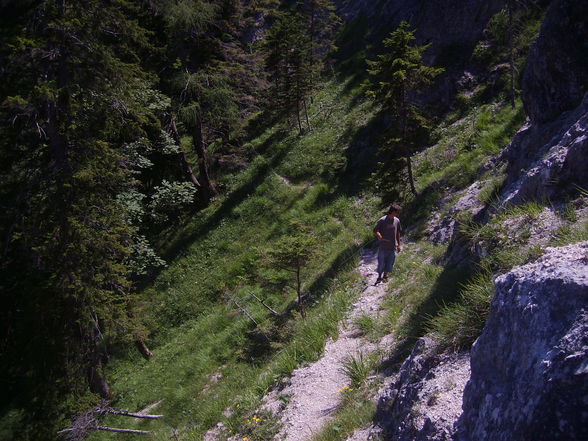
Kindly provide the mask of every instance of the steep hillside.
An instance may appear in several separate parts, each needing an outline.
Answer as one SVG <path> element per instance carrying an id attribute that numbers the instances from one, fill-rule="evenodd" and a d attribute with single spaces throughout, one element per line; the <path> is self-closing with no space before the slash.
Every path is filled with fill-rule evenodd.
<path id="1" fill-rule="evenodd" d="M 153 235 L 167 264 L 143 279 L 129 315 L 141 317 L 141 339 L 106 340 L 102 365 L 113 395 L 109 401 L 89 394 L 75 407 L 89 409 L 58 436 L 73 440 L 106 441 L 126 436 L 149 440 L 260 441 L 366 441 L 371 440 L 444 441 L 539 440 L 584 440 L 588 421 L 582 407 L 587 390 L 588 188 L 588 47 L 587 6 L 571 0 L 522 2 L 511 11 L 512 2 L 471 0 L 456 2 L 338 0 L 335 4 L 344 20 L 332 62 L 316 81 L 295 116 L 247 109 L 239 126 L 211 141 L 209 148 L 218 161 L 209 169 L 219 194 L 177 215 Z M 416 44 L 432 44 L 425 53 L 426 64 L 445 67 L 444 73 L 428 88 L 406 94 L 410 103 L 426 108 L 428 136 L 410 157 L 415 193 L 399 178 L 384 182 L 376 174 L 395 121 L 370 99 L 366 61 L 383 51 L 381 41 L 405 19 L 415 28 Z M 402 198 L 403 250 L 399 253 L 389 282 L 376 282 L 374 224 L 391 202 L 390 193 Z M 247 20 L 251 34 L 244 37 L 253 55 L 275 22 L 289 28 L 265 10 Z M 22 410 L 10 406 L 0 414 L 0 440 L 11 440 L 17 433 L 30 438 Z M 130 343 L 147 344 L 153 356 L 145 359 Z M 98 425 L 142 433 L 135 435 L 96 430 Z M 180 150 L 192 142 L 185 133 L 178 141 Z M 283 99 L 277 86 L 268 105 Z M 130 419 L 111 409 L 140 414 Z M 126 326 L 112 317 L 112 328 Z M 281 2 L 263 1 L 264 9 Z"/>

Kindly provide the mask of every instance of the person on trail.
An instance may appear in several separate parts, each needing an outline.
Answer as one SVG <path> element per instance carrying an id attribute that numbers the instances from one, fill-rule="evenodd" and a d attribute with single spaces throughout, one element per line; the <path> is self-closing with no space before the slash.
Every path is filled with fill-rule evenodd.
<path id="1" fill-rule="evenodd" d="M 378 257 L 378 266 L 377 268 L 378 276 L 376 284 L 382 281 L 387 281 L 388 274 L 392 271 L 395 262 L 396 252 L 401 252 L 401 243 L 400 238 L 401 228 L 400 221 L 398 217 L 402 208 L 397 204 L 392 204 L 389 209 L 387 214 L 378 220 L 373 231 L 376 235 L 379 242 Z"/>

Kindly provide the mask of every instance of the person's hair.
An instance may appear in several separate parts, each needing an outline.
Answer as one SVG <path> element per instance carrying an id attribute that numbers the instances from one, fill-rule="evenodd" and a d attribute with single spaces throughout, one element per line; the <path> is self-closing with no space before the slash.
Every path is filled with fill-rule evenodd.
<path id="1" fill-rule="evenodd" d="M 395 212 L 400 213 L 401 209 L 401 207 L 399 204 L 395 203 L 389 207 L 388 214 Z"/>

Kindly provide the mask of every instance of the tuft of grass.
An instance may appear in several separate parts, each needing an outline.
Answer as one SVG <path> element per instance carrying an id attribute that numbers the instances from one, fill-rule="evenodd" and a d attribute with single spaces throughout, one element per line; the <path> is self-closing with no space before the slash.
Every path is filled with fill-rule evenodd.
<path id="1" fill-rule="evenodd" d="M 573 203 L 566 203 L 560 210 L 556 210 L 556 212 L 562 219 L 567 221 L 573 223 L 577 222 L 578 219 L 575 207 Z"/>
<path id="2" fill-rule="evenodd" d="M 353 391 L 346 394 L 341 406 L 338 410 L 334 421 L 330 423 L 320 432 L 312 437 L 312 441 L 342 441 L 347 439 L 353 432 L 356 428 L 364 426 L 373 420 L 376 412 L 376 403 L 368 399 L 366 391 Z"/>
<path id="3" fill-rule="evenodd" d="M 373 361 L 370 357 L 361 352 L 356 355 L 349 355 L 343 363 L 342 368 L 343 373 L 348 377 L 353 387 L 358 388 L 363 385 L 372 370 Z"/>
<path id="4" fill-rule="evenodd" d="M 482 331 L 488 314 L 492 297 L 494 293 L 494 284 L 489 273 L 480 273 L 462 288 L 459 301 L 452 304 L 445 305 L 437 315 L 428 319 L 427 330 L 437 335 L 441 344 L 445 346 L 460 350 L 469 348 Z"/>
<path id="5" fill-rule="evenodd" d="M 588 221 L 583 221 L 585 222 L 574 225 L 565 225 L 556 230 L 552 235 L 552 237 L 549 242 L 549 246 L 564 246 L 588 240 Z"/>
<path id="6" fill-rule="evenodd" d="M 228 437 L 232 437 L 234 433 L 238 433 L 241 440 L 247 438 L 250 440 L 269 440 L 273 439 L 280 429 L 280 422 L 274 414 L 268 411 L 262 411 L 241 418 L 241 424 L 237 427 L 228 429 Z"/>
<path id="7" fill-rule="evenodd" d="M 361 331 L 362 335 L 371 335 L 375 330 L 376 326 L 376 322 L 374 318 L 368 314 L 365 313 L 360 315 L 353 320 L 353 324 Z"/>
<path id="8" fill-rule="evenodd" d="M 481 203 L 485 205 L 489 205 L 498 200 L 500 195 L 500 192 L 503 186 L 504 182 L 506 178 L 506 174 L 502 173 L 492 177 L 485 182 L 478 195 L 478 198 Z"/>

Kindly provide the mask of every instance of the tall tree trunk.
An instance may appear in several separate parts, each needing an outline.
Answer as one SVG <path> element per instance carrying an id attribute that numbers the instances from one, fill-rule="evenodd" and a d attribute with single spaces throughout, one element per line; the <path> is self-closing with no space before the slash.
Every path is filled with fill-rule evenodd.
<path id="1" fill-rule="evenodd" d="M 88 381 L 91 392 L 98 394 L 104 399 L 110 400 L 112 398 L 112 394 L 108 383 L 103 375 L 102 370 L 102 363 L 99 357 L 99 354 L 97 354 L 92 357 L 95 358 L 94 363 L 87 367 L 88 373 Z"/>
<path id="2" fill-rule="evenodd" d="M 513 12 L 513 0 L 508 0 L 507 4 L 508 12 L 508 31 L 509 59 L 510 81 L 510 94 L 509 98 L 512 109 L 515 107 L 515 77 L 514 54 L 514 45 Z"/>
<path id="3" fill-rule="evenodd" d="M 303 99 L 303 106 L 304 108 L 306 121 L 309 132 L 310 131 L 312 130 L 309 119 L 307 106 L 306 99 Z"/>
<path id="4" fill-rule="evenodd" d="M 49 148 L 53 157 L 54 163 L 54 168 L 58 171 L 62 171 L 68 168 L 67 153 L 67 141 L 60 131 L 59 127 L 60 123 L 60 114 L 59 107 L 53 100 L 46 103 L 47 123 L 47 128 L 46 132 L 49 139 L 48 140 Z"/>
<path id="5" fill-rule="evenodd" d="M 299 262 L 296 267 L 296 286 L 298 305 L 298 309 L 300 313 L 304 318 L 305 314 L 305 313 L 302 301 L 302 296 L 301 269 L 301 263 Z"/>
<path id="6" fill-rule="evenodd" d="M 408 145 L 407 134 L 407 118 L 406 99 L 405 97 L 403 102 L 402 131 L 402 141 L 404 145 L 405 156 L 407 167 L 410 188 L 413 196 L 417 196 L 417 193 L 414 181 L 414 176 L 413 176 L 411 159 L 410 158 L 411 154 L 410 149 Z"/>
<path id="7" fill-rule="evenodd" d="M 198 157 L 198 163 L 200 175 L 200 179 L 201 187 L 205 200 L 209 201 L 211 197 L 217 194 L 217 192 L 210 178 L 208 170 L 208 162 L 206 148 L 204 140 L 202 121 L 199 115 L 196 119 L 192 132 L 193 144 Z"/>
<path id="8" fill-rule="evenodd" d="M 48 58 L 45 70 L 46 81 L 55 81 L 58 92 L 56 98 L 48 99 L 46 103 L 46 116 L 48 144 L 54 160 L 54 166 L 56 170 L 61 171 L 68 169 L 68 144 L 67 137 L 64 131 L 67 125 L 65 119 L 69 112 L 69 97 L 67 89 L 69 85 L 69 76 L 66 55 L 63 48 L 56 43 L 52 47 L 52 52 L 59 54 L 58 59 L 52 61 Z M 62 17 L 65 13 L 65 2 L 61 0 L 58 4 Z"/>
<path id="9" fill-rule="evenodd" d="M 300 112 L 300 102 L 301 101 L 297 100 L 296 107 L 296 116 L 299 129 L 299 133 L 301 137 L 303 134 L 303 128 L 301 123 Z"/>
<path id="10" fill-rule="evenodd" d="M 408 148 L 406 148 L 406 156 L 407 168 L 409 180 L 411 191 L 414 196 L 417 196 L 417 193 L 415 185 L 414 180 L 410 155 L 410 152 Z"/>
<path id="11" fill-rule="evenodd" d="M 140 353 L 142 354 L 144 358 L 149 359 L 153 356 L 153 354 L 149 349 L 143 339 L 136 339 L 135 344 Z"/>
<path id="12" fill-rule="evenodd" d="M 315 84 L 315 61 L 318 60 L 318 53 L 315 59 L 315 47 L 316 9 L 316 4 L 313 2 L 311 2 L 311 11 L 310 13 L 311 19 L 309 31 L 310 43 L 309 54 L 310 52 L 311 78 L 310 77 L 311 84 L 311 88 L 313 88 Z"/>
<path id="13" fill-rule="evenodd" d="M 181 139 L 176 125 L 175 120 L 172 115 L 169 127 L 172 136 L 179 148 L 178 158 L 179 158 L 182 169 L 188 179 L 196 187 L 200 189 L 201 185 L 194 174 L 192 169 L 187 159 L 187 156 L 181 145 Z"/>

